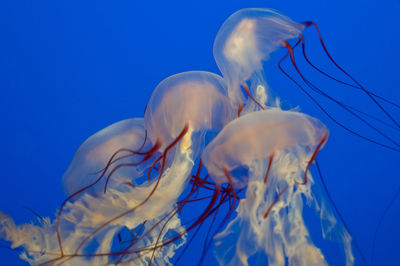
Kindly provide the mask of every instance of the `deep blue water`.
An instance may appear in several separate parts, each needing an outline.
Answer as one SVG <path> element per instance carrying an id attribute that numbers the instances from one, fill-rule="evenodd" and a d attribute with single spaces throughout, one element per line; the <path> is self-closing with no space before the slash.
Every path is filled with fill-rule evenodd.
<path id="1" fill-rule="evenodd" d="M 398 15 L 400 11 L 400 4 L 397 0 L 345 1 L 225 1 L 42 1 L 38 2 L 14 0 L 0 2 L 0 137 L 2 141 L 0 157 L 0 210 L 9 214 L 19 223 L 29 222 L 34 215 L 23 206 L 31 208 L 42 216 L 53 216 L 65 196 L 61 183 L 61 178 L 79 145 L 89 136 L 112 123 L 126 118 L 143 116 L 145 105 L 157 83 L 169 75 L 190 70 L 203 70 L 219 73 L 212 54 L 212 44 L 219 27 L 230 14 L 243 7 L 268 7 L 276 9 L 297 21 L 313 20 L 318 23 L 329 50 L 336 60 L 367 88 L 400 104 L 400 55 L 396 49 L 400 41 Z M 382 213 L 400 184 L 398 169 L 400 154 L 363 141 L 336 126 L 303 94 L 276 70 L 276 60 L 270 64 L 266 63 L 268 80 L 275 93 L 292 106 L 300 106 L 301 110 L 322 120 L 331 129 L 331 137 L 318 157 L 331 193 L 365 255 L 370 257 L 373 234 Z M 376 265 L 394 265 L 398 264 L 400 204 L 399 198 L 388 213 L 377 236 Z M 341 95 L 355 105 L 383 117 L 362 94 L 348 94 L 349 89 L 330 82 L 320 82 L 327 91 Z M 309 37 L 310 49 L 309 53 L 319 65 L 338 73 L 331 67 L 321 51 L 314 30 L 304 33 Z M 0 265 L 25 265 L 18 257 L 18 252 L 0 248 Z M 375 135 L 333 107 L 329 110 L 365 134 Z M 187 259 L 198 255 L 195 242 Z M 400 118 L 400 111 L 387 107 L 395 117 Z M 329 248 L 326 252 L 328 260 L 336 255 Z M 399 131 L 387 130 L 399 140 Z M 362 264 L 356 252 L 357 264 Z M 211 252 L 207 261 L 213 261 Z"/>

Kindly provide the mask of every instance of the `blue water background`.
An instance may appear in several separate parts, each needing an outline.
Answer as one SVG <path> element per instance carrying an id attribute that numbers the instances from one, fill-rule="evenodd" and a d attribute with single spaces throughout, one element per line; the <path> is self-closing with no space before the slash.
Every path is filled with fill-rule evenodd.
<path id="1" fill-rule="evenodd" d="M 23 206 L 31 208 L 42 216 L 53 216 L 65 197 L 61 183 L 61 178 L 79 145 L 92 134 L 114 122 L 127 118 L 143 116 L 145 105 L 158 82 L 172 74 L 192 70 L 203 70 L 219 73 L 212 54 L 212 44 L 219 27 L 230 14 L 243 7 L 273 7 L 297 21 L 313 20 L 318 23 L 330 51 L 339 63 L 368 88 L 394 101 L 400 102 L 400 54 L 397 49 L 400 42 L 399 22 L 400 2 L 396 0 L 380 1 L 343 0 L 327 1 L 242 1 L 235 0 L 165 1 L 27 1 L 0 1 L 0 137 L 1 141 L 0 164 L 0 209 L 13 217 L 18 224 L 31 221 L 35 216 Z M 318 157 L 330 191 L 364 253 L 370 257 L 373 233 L 383 210 L 400 184 L 399 153 L 389 151 L 350 135 L 335 125 L 303 94 L 276 70 L 276 60 L 271 65 L 266 64 L 268 79 L 272 88 L 290 106 L 300 106 L 301 110 L 322 120 L 331 129 L 331 137 Z M 398 199 L 384 221 L 377 237 L 376 265 L 394 265 L 398 264 L 400 201 Z M 309 36 L 310 54 L 318 65 L 335 71 L 321 51 L 314 31 L 310 30 L 304 35 Z M 0 248 L 0 265 L 25 265 L 18 257 L 18 252 Z M 365 109 L 375 112 L 370 101 L 360 94 L 346 99 Z M 186 264 L 192 259 L 197 260 L 202 242 L 195 243 L 181 263 Z M 337 92 L 335 83 L 322 83 L 325 90 L 346 95 L 349 87 Z M 335 260 L 337 250 L 323 250 L 333 264 L 341 265 L 341 260 Z M 330 111 L 340 116 L 347 122 L 347 116 L 334 108 Z M 388 108 L 399 119 L 399 111 Z M 206 263 L 214 263 L 210 252 Z M 358 127 L 357 123 L 349 119 L 349 124 Z M 356 253 L 357 265 L 362 265 Z M 309 78 L 315 75 L 310 71 Z"/>

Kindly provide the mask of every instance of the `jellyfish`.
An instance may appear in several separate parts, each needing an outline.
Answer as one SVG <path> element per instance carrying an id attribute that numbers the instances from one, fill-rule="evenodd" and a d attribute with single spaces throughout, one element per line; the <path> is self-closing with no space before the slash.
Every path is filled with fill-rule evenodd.
<path id="1" fill-rule="evenodd" d="M 135 187 L 136 178 L 141 177 L 146 166 L 142 165 L 136 167 L 122 168 L 114 174 L 107 193 L 103 193 L 104 180 L 98 179 L 101 171 L 114 152 L 122 148 L 139 149 L 145 141 L 144 119 L 128 119 L 116 123 L 100 131 L 89 138 L 82 144 L 64 175 L 63 180 L 66 192 L 75 197 L 69 197 L 70 201 L 66 201 L 62 206 L 55 220 L 46 219 L 35 225 L 31 224 L 16 226 L 10 217 L 1 213 L 1 232 L 5 239 L 12 242 L 14 246 L 23 246 L 27 252 L 22 254 L 21 258 L 34 265 L 41 264 L 61 263 L 81 265 L 106 264 L 112 259 L 108 256 L 83 256 L 77 252 L 84 240 L 91 236 L 92 231 L 108 220 L 123 213 L 139 204 L 149 193 L 151 186 Z M 96 235 L 88 245 L 94 254 L 109 253 L 115 234 L 123 228 L 130 228 L 140 226 L 153 228 L 153 235 L 148 235 L 139 241 L 145 243 L 153 243 L 159 236 L 156 231 L 162 232 L 162 225 L 156 223 L 155 219 L 161 210 L 156 207 L 150 211 L 145 207 L 136 210 L 135 215 L 127 215 L 116 220 L 108 226 L 106 231 Z M 181 230 L 179 218 L 173 216 L 168 224 L 168 230 Z M 175 246 L 171 245 L 163 250 L 163 260 L 173 257 Z M 133 156 L 119 157 L 119 163 L 137 162 L 139 155 Z M 161 207 L 161 199 L 154 195 L 151 203 Z M 146 255 L 144 254 L 136 260 L 146 261 Z M 84 250 L 89 247 L 83 246 Z M 144 226 L 143 221 L 147 221 Z"/>
<path id="2" fill-rule="evenodd" d="M 313 244 L 303 217 L 303 198 L 316 206 L 317 210 L 321 211 L 322 204 L 313 192 L 314 188 L 312 177 L 309 173 L 309 168 L 319 151 L 327 140 L 329 133 L 328 129 L 318 120 L 307 115 L 301 113 L 274 108 L 263 111 L 249 113 L 229 123 L 205 149 L 202 155 L 202 160 L 210 175 L 217 184 L 228 183 L 237 188 L 247 187 L 245 198 L 240 201 L 237 211 L 237 215 L 215 239 L 216 256 L 221 265 L 249 265 L 248 259 L 259 252 L 264 253 L 268 256 L 268 265 L 284 265 L 287 258 L 289 265 L 323 265 L 327 264 L 321 251 Z M 351 249 L 350 237 L 346 231 L 342 231 L 342 241 L 345 245 L 346 259 L 346 264 L 351 265 L 354 260 Z M 321 212 L 321 219 L 327 221 L 324 234 L 328 234 L 332 230 L 339 230 L 330 214 Z"/>

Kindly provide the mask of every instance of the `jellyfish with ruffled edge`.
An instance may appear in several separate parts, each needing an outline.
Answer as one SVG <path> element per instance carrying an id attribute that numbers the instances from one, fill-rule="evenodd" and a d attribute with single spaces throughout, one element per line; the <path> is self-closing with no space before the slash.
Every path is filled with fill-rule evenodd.
<path id="1" fill-rule="evenodd" d="M 13 242 L 12 247 L 23 247 L 22 258 L 33 264 L 56 264 L 60 263 L 86 265 L 129 262 L 137 264 L 169 264 L 177 249 L 184 243 L 187 229 L 183 227 L 177 213 L 185 205 L 186 201 L 176 201 L 192 177 L 191 173 L 194 162 L 202 150 L 203 142 L 199 141 L 207 130 L 219 130 L 236 115 L 226 94 L 227 88 L 222 78 L 212 73 L 197 71 L 175 74 L 162 81 L 154 91 L 146 109 L 144 119 L 128 119 L 112 125 L 95 134 L 82 144 L 63 178 L 64 187 L 69 195 L 57 213 L 55 221 L 46 220 L 39 225 L 26 225 L 16 226 L 10 217 L 2 213 L 0 232 L 4 239 Z M 122 230 L 128 231 L 129 239 L 121 239 Z M 120 242 L 115 244 L 117 236 Z M 185 199 L 192 197 L 191 193 Z"/>
<path id="2" fill-rule="evenodd" d="M 228 124 L 210 143 L 202 153 L 202 160 L 210 175 L 217 184 L 229 183 L 236 188 L 246 187 L 245 199 L 241 199 L 237 211 L 237 216 L 228 224 L 226 228 L 215 237 L 215 255 L 221 265 L 248 265 L 249 258 L 260 253 L 266 254 L 268 258 L 268 265 L 284 265 L 287 258 L 289 265 L 327 265 L 325 259 L 321 251 L 313 244 L 303 217 L 303 197 L 309 204 L 313 203 L 325 224 L 324 234 L 328 234 L 333 230 L 341 234 L 346 256 L 346 264 L 351 265 L 354 260 L 351 249 L 351 236 L 341 227 L 336 222 L 332 214 L 324 212 L 321 208 L 323 203 L 313 192 L 315 188 L 313 179 L 309 172 L 309 168 L 326 141 L 330 132 L 320 121 L 305 114 L 277 109 L 270 109 L 244 115 Z"/>

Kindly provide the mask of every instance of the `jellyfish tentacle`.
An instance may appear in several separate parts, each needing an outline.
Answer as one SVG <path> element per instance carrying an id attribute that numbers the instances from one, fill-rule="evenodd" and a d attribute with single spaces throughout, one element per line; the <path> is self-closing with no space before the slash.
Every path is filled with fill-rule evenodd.
<path id="1" fill-rule="evenodd" d="M 320 168 L 317 158 L 315 160 L 317 171 L 321 181 L 322 185 L 323 188 L 328 198 L 337 214 L 345 229 L 352 237 L 352 240 L 356 249 L 361 256 L 362 259 L 365 265 L 369 266 L 368 260 L 366 258 L 359 245 L 357 240 L 354 238 L 348 225 L 341 212 L 337 206 L 330 193 L 326 183 L 325 184 L 325 179 Z M 371 265 L 373 264 L 371 260 Z"/>
<path id="2" fill-rule="evenodd" d="M 308 86 L 313 90 L 319 94 L 327 98 L 340 106 L 349 113 L 361 121 L 370 128 L 372 129 L 380 135 L 400 148 L 400 144 L 398 143 L 390 137 L 377 128 L 354 112 L 349 108 L 341 102 L 332 97 L 320 89 L 312 83 L 303 75 L 295 62 L 294 55 L 290 57 L 293 65 L 295 67 L 296 71 L 300 76 L 302 79 L 306 84 Z M 301 34 L 300 37 L 303 43 L 304 42 L 304 38 Z M 285 42 L 285 46 L 290 45 L 287 41 L 283 41 Z M 291 54 L 293 54 L 293 47 L 291 50 Z"/>
<path id="3" fill-rule="evenodd" d="M 140 227 L 137 233 L 136 234 L 132 234 L 132 238 L 129 245 L 124 249 L 122 254 L 121 254 L 119 258 L 116 262 L 115 265 L 117 265 L 122 262 L 123 258 L 126 256 L 126 252 L 134 245 L 139 235 L 143 229 L 147 221 L 145 220 L 140 226 Z"/>
<path id="4" fill-rule="evenodd" d="M 380 99 L 385 102 L 395 107 L 400 109 L 400 105 L 392 101 L 371 91 L 369 91 L 369 93 L 379 99 Z"/>
<path id="5" fill-rule="evenodd" d="M 125 158 L 127 158 L 134 155 L 146 155 L 144 154 L 139 154 L 144 147 L 146 143 L 148 136 L 147 129 L 145 129 L 145 133 L 144 140 L 141 146 L 136 150 L 129 149 L 125 148 L 122 148 L 118 150 L 112 155 L 107 163 L 106 167 L 103 168 L 96 172 L 92 173 L 92 174 L 96 175 L 95 174 L 103 173 L 103 176 L 107 171 L 109 166 L 114 163 Z M 127 152 L 131 153 L 130 154 L 124 155 L 121 156 L 115 159 L 114 159 L 117 154 L 124 151 Z"/>
<path id="6" fill-rule="evenodd" d="M 144 141 L 142 145 L 139 149 L 135 150 L 124 148 L 119 149 L 111 156 L 106 165 L 104 168 L 96 172 L 90 174 L 94 174 L 103 173 L 103 175 L 106 173 L 111 164 L 115 163 L 115 162 L 128 157 L 135 155 L 147 156 L 155 150 L 159 149 L 159 143 L 155 142 L 157 143 L 148 151 L 142 151 L 144 144 L 145 146 L 145 142 Z M 114 159 L 117 155 L 117 154 L 123 152 L 127 152 L 131 154 L 124 155 L 115 159 Z M 145 138 L 146 139 L 147 137 L 147 131 L 146 129 Z"/>
<path id="7" fill-rule="evenodd" d="M 189 125 L 190 124 L 186 123 L 183 130 L 182 131 L 176 139 L 165 149 L 164 154 L 165 154 L 180 141 L 187 132 L 188 132 L 189 128 Z M 153 263 L 152 262 L 157 246 L 158 243 L 163 230 L 164 230 L 166 225 L 172 217 L 172 215 L 163 226 L 159 234 L 153 250 L 152 254 L 149 264 L 149 266 Z M 160 173 L 162 173 L 165 167 L 166 157 L 164 155 L 159 158 L 163 157 L 162 158 L 161 169 Z M 201 167 L 199 167 L 199 171 L 201 171 Z"/>
<path id="8" fill-rule="evenodd" d="M 199 266 L 203 265 L 204 260 L 212 242 L 213 238 L 217 233 L 222 226 L 226 223 L 231 215 L 231 209 L 235 208 L 236 199 L 237 198 L 233 197 L 234 203 L 230 202 L 232 198 L 231 196 L 226 193 L 220 197 L 220 202 L 215 208 L 215 210 L 212 221 L 206 236 L 203 247 L 202 255 L 198 263 Z M 225 217 L 214 231 L 213 237 L 208 241 L 209 237 L 209 235 L 211 232 L 216 219 L 216 217 L 220 209 L 219 207 L 225 202 L 228 196 L 230 197 L 228 198 L 229 206 L 228 211 Z"/>
<path id="9" fill-rule="evenodd" d="M 197 181 L 201 180 L 200 176 L 203 165 L 202 160 L 200 159 L 198 167 L 195 175 L 192 175 L 191 178 L 190 183 L 194 184 L 193 185 L 191 189 L 191 193 L 192 192 L 198 188 L 199 184 L 199 182 Z"/>
<path id="10" fill-rule="evenodd" d="M 150 229 L 143 233 L 139 238 L 135 239 L 135 243 L 141 240 L 147 235 L 151 232 L 165 220 L 169 221 L 171 219 L 179 212 L 182 207 L 183 206 L 179 206 L 173 208 L 150 228 Z M 150 245 L 139 248 L 136 250 L 130 250 L 124 251 L 125 256 L 126 255 L 132 253 L 145 251 L 152 252 L 154 248 L 155 249 L 161 248 L 162 247 L 167 245 L 159 244 L 150 244 Z M 178 238 L 182 237 L 185 233 L 178 233 Z M 163 224 L 164 228 L 167 223 L 167 222 Z M 170 243 L 171 242 L 167 243 L 170 244 Z"/>
<path id="11" fill-rule="evenodd" d="M 56 217 L 56 231 L 57 239 L 60 251 L 60 256 L 62 257 L 64 256 L 64 252 L 63 250 L 61 237 L 60 228 L 60 221 L 62 212 L 67 202 L 79 194 L 87 190 L 95 185 L 103 178 L 104 174 L 102 174 L 99 178 L 92 183 L 80 189 L 69 196 L 65 199 L 61 205 Z"/>
<path id="12" fill-rule="evenodd" d="M 66 261 L 75 257 L 90 257 L 111 256 L 118 256 L 135 253 L 145 252 L 145 251 L 149 252 L 154 248 L 150 246 L 148 246 L 135 250 L 128 250 L 127 252 L 123 251 L 111 252 L 98 253 L 94 254 L 85 254 L 87 253 L 79 254 L 64 254 L 64 256 L 63 257 L 59 257 L 45 262 L 39 265 L 46 265 L 55 263 L 63 259 L 66 260 L 60 263 L 62 263 L 66 262 Z M 155 224 L 145 233 L 138 239 L 134 240 L 137 241 L 141 239 L 150 232 L 164 220 L 175 210 L 173 209 L 166 215 Z M 164 245 L 161 245 L 156 248 L 160 248 Z M 183 235 L 181 234 L 178 236 L 180 237 Z M 139 231 L 137 235 L 140 233 Z"/>
<path id="13" fill-rule="evenodd" d="M 110 166 L 111 165 L 117 161 L 121 160 L 125 158 L 128 158 L 134 154 L 130 154 L 122 155 L 119 157 L 115 158 L 118 154 L 119 153 L 127 151 L 129 152 L 132 150 L 123 148 L 118 150 L 110 157 L 110 158 L 107 163 L 106 166 L 99 170 L 95 172 L 89 174 L 94 175 L 96 175 L 101 173 L 103 176 L 108 170 L 108 169 Z"/>
<path id="14" fill-rule="evenodd" d="M 302 44 L 302 50 L 303 56 L 307 63 L 313 68 L 326 77 L 346 86 L 352 87 L 358 89 L 360 89 L 360 87 L 354 85 L 343 81 L 336 78 L 328 74 L 313 64 L 306 54 L 304 37 L 301 34 Z M 396 130 L 399 130 L 400 128 L 395 125 L 395 126 L 384 121 L 368 113 L 362 111 L 358 109 L 344 103 L 336 100 L 339 104 L 344 106 L 368 117 Z M 397 104 L 383 97 L 369 91 L 370 94 L 374 96 L 400 109 L 400 105 Z M 296 46 L 293 46 L 293 50 L 294 48 Z"/>
<path id="15" fill-rule="evenodd" d="M 337 82 L 342 84 L 353 88 L 360 89 L 360 87 L 346 82 L 342 80 L 336 78 L 320 69 L 320 68 L 314 65 L 310 60 L 306 54 L 304 42 L 302 44 L 302 49 L 303 55 L 306 61 L 310 66 L 323 75 Z M 303 37 L 302 34 L 301 36 Z"/>
<path id="16" fill-rule="evenodd" d="M 243 103 L 240 103 L 238 107 L 237 113 L 237 117 L 240 117 L 241 113 L 243 109 Z"/>
<path id="17" fill-rule="evenodd" d="M 212 228 L 213 227 L 216 220 L 216 218 L 220 209 L 218 208 L 217 208 L 213 215 L 213 217 L 207 232 L 206 236 L 204 240 L 202 254 L 202 258 L 204 258 L 205 257 L 207 248 L 208 242 Z M 224 198 L 222 197 L 220 197 L 220 202 L 224 200 Z M 198 264 L 201 265 L 200 261 Z"/>
<path id="18" fill-rule="evenodd" d="M 192 229 L 202 222 L 203 221 L 204 221 L 207 216 L 217 200 L 221 190 L 221 186 L 219 185 L 217 185 L 214 191 L 212 198 L 209 203 L 207 207 L 195 222 L 187 229 L 188 231 Z"/>
<path id="19" fill-rule="evenodd" d="M 290 56 L 291 60 L 294 61 L 292 48 L 288 42 L 284 41 L 284 43 L 287 49 L 288 49 L 288 53 L 278 62 L 278 67 L 283 74 L 288 78 L 299 88 L 313 101 L 324 114 L 328 116 L 328 118 L 340 127 L 352 134 L 361 138 L 367 141 L 388 149 L 398 152 L 400 152 L 400 149 L 388 145 L 374 140 L 358 133 L 344 125 L 334 118 L 316 99 L 302 86 L 291 76 L 283 69 L 281 65 L 284 59 L 288 56 Z"/>
<path id="20" fill-rule="evenodd" d="M 177 258 L 174 263 L 176 264 L 174 265 L 178 265 L 178 263 L 182 258 L 191 244 L 194 239 L 195 238 L 202 227 L 203 223 L 196 228 L 196 229 L 185 246 L 183 250 L 182 250 Z"/>
<path id="21" fill-rule="evenodd" d="M 371 257 L 370 261 L 372 266 L 374 263 L 375 250 L 376 246 L 377 237 L 379 230 L 381 227 L 385 218 L 393 206 L 393 205 L 398 198 L 400 194 L 400 186 L 398 186 L 398 187 L 394 194 L 391 198 L 389 202 L 385 208 L 379 220 L 375 230 L 374 232 L 372 245 L 371 252 Z"/>
<path id="22" fill-rule="evenodd" d="M 154 163 L 150 166 L 147 176 L 147 180 L 150 181 L 151 173 L 154 168 L 155 170 L 156 165 L 162 158 L 162 156 L 159 157 L 159 158 L 154 161 Z"/>
<path id="23" fill-rule="evenodd" d="M 22 207 L 29 211 L 33 214 L 44 224 L 48 224 L 48 223 L 44 217 L 42 216 L 37 212 L 31 208 L 27 206 L 24 206 Z"/>
<path id="24" fill-rule="evenodd" d="M 245 83 L 243 83 L 242 86 L 243 88 L 246 93 L 257 106 L 259 106 L 260 109 L 265 110 L 265 107 L 261 104 L 251 95 L 248 85 Z"/>
<path id="25" fill-rule="evenodd" d="M 315 150 L 312 156 L 307 164 L 304 175 L 304 178 L 302 182 L 294 181 L 299 185 L 304 185 L 307 183 L 308 179 L 308 174 L 309 168 L 315 160 L 320 150 L 327 140 L 327 136 L 325 133 L 322 138 Z"/>
<path id="26" fill-rule="evenodd" d="M 209 216 L 216 212 L 220 207 L 226 200 L 227 195 L 225 194 L 218 204 L 214 207 L 215 203 L 216 202 L 212 203 L 212 199 L 210 203 L 211 208 L 207 208 L 196 220 L 193 224 L 183 231 L 176 236 L 160 244 L 155 245 L 141 248 L 140 251 L 136 250 L 130 250 L 125 253 L 142 252 L 148 250 L 146 251 L 151 251 L 154 249 L 158 249 L 163 247 L 175 241 L 183 235 L 198 226 L 197 230 L 195 231 L 198 231 L 201 226 Z M 188 198 L 189 198 L 193 195 L 194 191 L 190 191 L 192 192 L 181 202 L 186 202 Z M 177 213 L 184 205 L 178 202 L 178 204 Z M 217 198 L 218 200 L 218 195 L 222 195 L 214 190 L 213 197 L 212 195 L 213 199 L 216 193 L 217 195 L 216 199 Z M 116 252 L 112 255 L 116 255 L 120 254 L 120 252 Z M 99 255 L 110 255 L 108 254 L 96 254 Z M 167 216 L 167 215 L 163 218 L 164 220 Z"/>
<path id="27" fill-rule="evenodd" d="M 270 172 L 272 163 L 274 156 L 274 151 L 269 157 L 268 165 L 266 173 L 264 179 L 264 184 L 267 184 L 268 177 Z"/>
<path id="28" fill-rule="evenodd" d="M 215 207 L 210 209 L 209 211 L 205 210 L 195 222 L 184 231 L 188 232 L 197 227 L 197 228 L 193 235 L 175 262 L 177 264 L 180 260 L 194 238 L 197 234 L 208 217 L 213 214 L 217 213 L 221 205 L 225 202 L 226 198 L 227 197 L 221 198 L 219 203 Z M 174 241 L 180 237 L 178 236 L 177 236 L 163 243 L 163 245 L 166 245 Z M 214 190 L 213 196 L 210 196 L 213 198 L 216 194 Z M 187 197 L 187 198 L 192 195 L 192 193 Z M 201 259 L 199 263 L 200 265 L 201 263 Z M 214 205 L 215 203 L 211 204 Z M 221 195 L 220 192 L 219 195 Z"/>
<path id="29" fill-rule="evenodd" d="M 150 260 L 148 265 L 151 266 L 152 262 L 154 258 L 155 252 L 157 250 L 157 246 L 160 240 L 161 235 L 165 228 L 168 223 L 169 223 L 173 216 L 177 214 L 179 208 L 177 208 L 174 212 L 167 220 L 163 225 L 159 233 L 155 244 L 154 245 L 154 246 Z"/>
<path id="30" fill-rule="evenodd" d="M 393 117 L 375 98 L 371 93 L 367 90 L 352 76 L 339 65 L 333 58 L 328 51 L 324 42 L 320 31 L 318 26 L 315 22 L 311 21 L 307 21 L 302 23 L 305 27 L 314 26 L 317 31 L 320 42 L 323 49 L 330 60 L 338 69 L 352 80 L 359 88 L 360 89 L 368 95 L 368 96 L 389 119 L 396 125 L 400 128 L 400 124 Z"/>
<path id="31" fill-rule="evenodd" d="M 229 184 L 231 188 L 231 190 L 233 194 L 233 203 L 231 207 L 230 209 L 229 207 L 229 211 L 224 220 L 224 221 L 228 219 L 232 213 L 233 211 L 233 206 L 237 205 L 236 204 L 237 197 L 236 193 L 234 189 L 234 185 L 232 179 L 226 166 L 224 164 L 222 167 L 223 171 L 227 178 Z"/>
<path id="32" fill-rule="evenodd" d="M 137 151 L 137 152 L 141 152 L 141 151 L 144 147 L 148 139 L 148 133 L 147 129 L 145 129 L 145 133 L 144 140 L 142 144 Z"/>
<path id="33" fill-rule="evenodd" d="M 143 159 L 138 162 L 134 163 L 126 163 L 120 164 L 114 167 L 110 172 L 105 182 L 104 189 L 104 194 L 106 193 L 108 184 L 110 179 L 115 172 L 119 169 L 123 167 L 132 166 L 137 166 L 149 160 L 158 152 L 160 145 L 159 141 L 158 143 L 157 141 L 156 143 L 148 152 L 144 154 L 145 156 Z"/>
<path id="34" fill-rule="evenodd" d="M 182 200 L 176 203 L 180 204 L 183 204 L 195 202 L 200 201 L 211 198 L 213 196 L 205 196 L 205 197 L 193 199 L 189 200 L 190 199 L 184 200 Z"/>
<path id="35" fill-rule="evenodd" d="M 352 110 L 367 117 L 380 123 L 397 131 L 400 131 L 400 128 L 396 127 L 396 126 L 389 123 L 377 117 L 366 112 L 360 110 L 354 107 L 347 104 L 341 102 L 340 105 L 344 106 L 344 107 Z"/>
<path id="36" fill-rule="evenodd" d="M 207 218 L 214 213 L 218 212 L 220 205 L 225 202 L 227 195 L 221 198 L 219 203 L 215 206 L 215 202 L 221 194 L 218 190 L 216 187 L 212 196 L 206 197 L 201 199 L 212 198 L 207 208 L 203 212 L 196 220 L 196 221 L 183 232 L 177 236 L 157 246 L 154 246 L 154 249 L 159 248 L 173 242 L 186 232 L 188 232 L 197 227 L 196 231 L 190 240 L 188 244 L 182 252 L 175 263 L 180 260 L 183 254 L 187 249 L 188 246 L 192 241 L 194 237 L 200 229 L 204 223 Z M 195 201 L 196 200 L 188 200 L 199 188 L 198 186 L 193 186 L 191 191 L 188 196 L 186 196 L 184 200 L 176 203 L 181 206 L 178 209 L 182 209 L 183 205 L 187 203 Z M 199 174 L 199 170 L 197 174 Z M 198 200 L 200 199 L 195 199 Z"/>
<path id="37" fill-rule="evenodd" d="M 180 134 L 176 137 L 174 141 L 166 147 L 164 151 L 162 156 L 162 160 L 160 170 L 161 174 L 162 173 L 165 167 L 166 160 L 166 156 L 167 152 L 171 149 L 185 136 L 189 129 L 189 123 L 186 123 Z"/>
<path id="38" fill-rule="evenodd" d="M 201 173 L 203 167 L 203 163 L 201 159 L 200 159 L 198 168 L 196 173 L 196 177 L 199 177 Z"/>
<path id="39" fill-rule="evenodd" d="M 132 182 L 130 182 L 126 181 L 128 182 L 124 182 L 122 183 L 130 186 L 133 188 L 137 188 L 136 187 Z"/>
<path id="40" fill-rule="evenodd" d="M 286 185 L 278 194 L 274 199 L 273 201 L 268 208 L 263 217 L 265 219 L 267 218 L 274 205 L 278 202 L 279 199 L 282 195 L 288 188 L 288 185 Z"/>
<path id="41" fill-rule="evenodd" d="M 214 238 L 226 223 L 228 220 L 230 216 L 231 215 L 227 216 L 227 214 L 225 217 L 218 226 L 215 230 L 211 239 L 215 239 Z M 221 206 L 226 202 L 228 195 L 226 194 L 225 194 L 223 199 L 221 199 L 220 204 L 214 208 L 218 211 L 220 207 Z M 229 195 L 229 196 L 228 201 L 230 205 L 228 209 L 228 213 L 231 207 L 235 209 L 235 205 L 229 201 L 233 200 L 232 197 L 233 199 L 232 195 Z M 212 240 L 210 240 L 207 246 L 206 251 L 207 252 L 211 246 Z M 205 255 L 200 259 L 202 259 L 199 264 L 201 265 L 201 264 L 205 257 Z M 236 194 L 237 194 L 242 191 L 243 191 L 243 189 L 239 189 Z M 236 200 L 240 200 L 239 196 Z"/>

